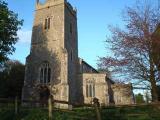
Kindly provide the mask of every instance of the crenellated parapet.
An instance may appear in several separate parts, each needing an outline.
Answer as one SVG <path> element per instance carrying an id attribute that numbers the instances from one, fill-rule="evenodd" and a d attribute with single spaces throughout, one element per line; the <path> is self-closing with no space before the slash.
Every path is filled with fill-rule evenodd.
<path id="1" fill-rule="evenodd" d="M 75 7 L 74 9 L 71 4 L 66 0 L 48 0 L 41 2 L 41 0 L 37 0 L 36 3 L 36 10 L 38 10 L 46 8 L 50 8 L 50 7 L 62 4 L 66 5 L 68 9 L 69 9 L 72 14 L 76 15 L 77 11 Z"/>
<path id="2" fill-rule="evenodd" d="M 36 5 L 36 10 L 43 9 L 47 7 L 49 8 L 49 7 L 61 4 L 63 4 L 67 1 L 65 0 L 46 0 L 45 2 L 41 2 L 41 0 L 37 0 Z"/>

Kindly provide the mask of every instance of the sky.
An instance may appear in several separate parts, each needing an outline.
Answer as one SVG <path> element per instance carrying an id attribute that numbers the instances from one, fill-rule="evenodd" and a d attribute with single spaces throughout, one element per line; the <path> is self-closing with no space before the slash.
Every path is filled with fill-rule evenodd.
<path id="1" fill-rule="evenodd" d="M 107 55 L 112 54 L 106 47 L 105 40 L 111 35 L 108 29 L 109 24 L 110 25 L 117 25 L 121 27 L 125 26 L 122 20 L 122 12 L 126 6 L 130 6 L 134 5 L 136 0 L 68 0 L 71 4 L 72 6 L 77 8 L 78 28 L 78 41 L 79 57 L 83 58 L 83 59 L 91 65 L 96 68 L 97 66 L 96 64 L 99 56 L 100 57 L 107 56 Z M 9 57 L 11 58 L 9 59 L 13 59 L 21 61 L 23 63 L 25 63 L 25 60 L 30 51 L 30 46 L 32 30 L 33 22 L 34 18 L 35 2 L 37 0 L 6 0 L 10 9 L 19 15 L 19 19 L 23 19 L 24 23 L 21 30 L 18 31 L 19 40 L 17 44 L 15 45 L 16 49 L 15 53 Z M 156 0 L 152 0 L 152 2 L 158 1 Z"/>

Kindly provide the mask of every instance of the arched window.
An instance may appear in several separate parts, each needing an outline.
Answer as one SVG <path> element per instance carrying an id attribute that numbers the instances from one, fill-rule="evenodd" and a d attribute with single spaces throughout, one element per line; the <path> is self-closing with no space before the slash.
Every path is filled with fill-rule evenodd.
<path id="1" fill-rule="evenodd" d="M 92 83 L 88 83 L 86 86 L 86 97 L 95 97 L 95 85 Z"/>
<path id="2" fill-rule="evenodd" d="M 45 84 L 50 83 L 51 73 L 51 69 L 48 63 L 44 63 L 41 65 L 40 72 L 40 83 Z"/>

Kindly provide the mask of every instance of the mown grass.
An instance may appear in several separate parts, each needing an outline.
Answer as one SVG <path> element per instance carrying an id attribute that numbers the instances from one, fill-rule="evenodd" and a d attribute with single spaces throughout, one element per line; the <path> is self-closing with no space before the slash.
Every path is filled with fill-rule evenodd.
<path id="1" fill-rule="evenodd" d="M 104 108 L 101 110 L 102 118 L 103 120 L 107 119 L 105 120 L 160 120 L 160 110 L 158 106 L 150 105 L 146 105 L 142 106 L 132 106 L 116 107 L 112 107 Z"/>
<path id="2" fill-rule="evenodd" d="M 160 109 L 158 106 L 150 105 L 146 105 L 144 106 L 135 106 L 129 107 L 131 106 L 117 107 L 109 107 L 101 108 L 100 113 L 101 111 L 101 114 L 102 120 L 160 120 Z M 30 109 L 26 108 L 20 108 L 17 115 L 15 115 L 14 111 L 14 107 L 10 107 L 1 107 L 0 110 L 0 120 L 48 120 L 48 110 L 43 108 L 34 108 Z M 76 108 L 71 111 L 67 110 L 62 110 L 54 109 L 53 112 L 53 120 L 96 120 L 96 114 L 94 109 L 92 108 Z"/>

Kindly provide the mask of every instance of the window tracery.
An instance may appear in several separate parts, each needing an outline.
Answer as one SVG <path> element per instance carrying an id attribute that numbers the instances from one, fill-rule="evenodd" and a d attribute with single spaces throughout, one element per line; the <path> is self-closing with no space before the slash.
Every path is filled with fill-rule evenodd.
<path id="1" fill-rule="evenodd" d="M 95 84 L 94 80 L 88 80 L 86 84 L 86 97 L 95 97 Z"/>
<path id="2" fill-rule="evenodd" d="M 46 62 L 42 64 L 40 68 L 40 83 L 45 84 L 50 83 L 51 75 L 51 69 L 48 63 Z"/>

